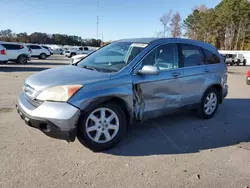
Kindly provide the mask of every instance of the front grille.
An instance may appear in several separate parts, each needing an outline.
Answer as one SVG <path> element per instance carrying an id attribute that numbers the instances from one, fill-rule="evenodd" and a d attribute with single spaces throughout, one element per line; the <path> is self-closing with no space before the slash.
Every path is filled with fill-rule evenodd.
<path id="1" fill-rule="evenodd" d="M 25 94 L 25 97 L 29 103 L 35 107 L 39 107 L 42 103 L 43 102 L 35 99 L 32 99 Z"/>

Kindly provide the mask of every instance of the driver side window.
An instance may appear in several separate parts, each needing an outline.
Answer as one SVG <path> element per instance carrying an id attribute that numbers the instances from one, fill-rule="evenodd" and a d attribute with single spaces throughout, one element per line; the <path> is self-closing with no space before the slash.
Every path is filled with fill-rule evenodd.
<path id="1" fill-rule="evenodd" d="M 161 70 L 167 70 L 174 69 L 179 67 L 178 60 L 178 49 L 177 44 L 166 44 L 157 47 L 148 54 L 146 56 L 142 61 L 142 66 L 149 65 L 156 66 Z"/>

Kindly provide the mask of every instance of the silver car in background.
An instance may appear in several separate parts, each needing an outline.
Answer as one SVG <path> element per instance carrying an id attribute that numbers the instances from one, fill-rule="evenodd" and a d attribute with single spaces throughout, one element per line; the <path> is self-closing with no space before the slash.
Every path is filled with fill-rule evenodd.
<path id="1" fill-rule="evenodd" d="M 85 58 L 88 54 L 80 54 L 78 55 L 72 56 L 70 62 L 70 64 L 74 64 Z"/>
<path id="2" fill-rule="evenodd" d="M 150 38 L 141 38 L 139 39 L 131 39 L 119 40 L 99 49 L 75 64 L 39 72 L 26 79 L 23 91 L 18 98 L 17 110 L 21 117 L 29 126 L 37 128 L 47 135 L 56 138 L 64 139 L 68 141 L 74 141 L 76 136 L 85 145 L 94 151 L 99 151 L 111 148 L 117 144 L 126 132 L 127 124 L 162 115 L 184 108 L 196 109 L 201 118 L 210 118 L 216 113 L 218 106 L 226 96 L 228 91 L 227 80 L 227 68 L 216 48 L 206 43 L 185 39 L 164 38 L 160 39 Z"/>

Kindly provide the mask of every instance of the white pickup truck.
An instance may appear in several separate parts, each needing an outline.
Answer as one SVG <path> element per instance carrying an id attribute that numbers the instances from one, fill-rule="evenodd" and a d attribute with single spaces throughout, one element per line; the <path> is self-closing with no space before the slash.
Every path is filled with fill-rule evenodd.
<path id="1" fill-rule="evenodd" d="M 73 48 L 70 50 L 65 51 L 65 56 L 71 58 L 73 56 L 81 54 L 88 54 L 94 51 L 88 47 L 79 47 L 77 48 Z"/>

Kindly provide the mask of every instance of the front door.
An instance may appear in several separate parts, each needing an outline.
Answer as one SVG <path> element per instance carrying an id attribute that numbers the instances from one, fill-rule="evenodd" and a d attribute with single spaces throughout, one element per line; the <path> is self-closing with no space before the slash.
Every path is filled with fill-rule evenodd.
<path id="1" fill-rule="evenodd" d="M 157 75 L 141 75 L 135 74 L 133 77 L 134 102 L 135 106 L 136 118 L 139 119 L 153 117 L 157 116 L 172 110 L 181 106 L 182 104 L 182 98 L 181 91 L 182 83 L 181 78 L 183 74 L 183 69 L 179 67 L 178 48 L 176 44 L 164 44 L 159 46 L 154 49 L 141 60 L 139 68 L 146 65 L 150 65 L 158 67 L 161 72 Z"/>

